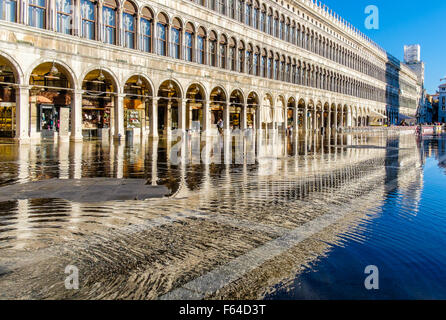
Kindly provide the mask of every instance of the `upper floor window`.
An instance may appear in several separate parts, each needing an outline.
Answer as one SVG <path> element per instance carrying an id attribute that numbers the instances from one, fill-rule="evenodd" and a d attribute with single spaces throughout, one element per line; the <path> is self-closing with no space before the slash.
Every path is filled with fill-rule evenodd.
<path id="1" fill-rule="evenodd" d="M 56 0 L 57 22 L 57 32 L 60 32 L 66 34 L 72 34 L 71 29 L 72 31 L 71 25 L 73 21 L 72 20 L 72 7 L 71 0 L 58 0 L 57 2 Z"/>
<path id="2" fill-rule="evenodd" d="M 232 71 L 236 71 L 236 43 L 234 39 L 232 38 L 230 39 L 229 52 L 229 64 L 230 68 Z"/>
<path id="3" fill-rule="evenodd" d="M 260 76 L 265 77 L 267 74 L 267 59 L 266 55 L 262 54 L 260 65 Z"/>
<path id="4" fill-rule="evenodd" d="M 243 0 L 237 0 L 237 19 L 238 21 L 243 22 L 244 17 L 245 1 Z"/>
<path id="5" fill-rule="evenodd" d="M 146 52 L 152 52 L 152 30 L 153 18 L 152 13 L 146 6 L 142 11 L 142 15 L 140 23 L 141 23 L 141 49 Z"/>
<path id="6" fill-rule="evenodd" d="M 110 44 L 116 44 L 117 40 L 117 27 L 116 23 L 117 21 L 117 6 L 115 2 L 113 1 L 109 0 L 104 3 L 103 10 L 103 22 L 105 30 L 104 35 L 104 42 Z"/>
<path id="7" fill-rule="evenodd" d="M 193 60 L 194 52 L 193 54 L 194 40 L 194 29 L 193 27 L 189 22 L 186 27 L 185 38 L 185 60 L 188 61 L 192 62 Z"/>
<path id="8" fill-rule="evenodd" d="M 136 47 L 136 9 L 133 4 L 128 1 L 126 1 L 124 5 L 123 19 L 124 35 L 124 39 L 125 41 L 124 46 L 128 48 L 135 49 Z"/>
<path id="9" fill-rule="evenodd" d="M 17 1 L 15 0 L 0 0 L 0 20 L 5 20 L 11 22 L 16 22 L 17 20 Z"/>
<path id="10" fill-rule="evenodd" d="M 158 38 L 157 47 L 157 52 L 158 54 L 163 56 L 167 56 L 167 18 L 162 14 L 161 13 L 158 17 L 157 30 L 157 40 Z"/>
<path id="11" fill-rule="evenodd" d="M 266 32 L 266 13 L 263 9 L 260 14 L 260 29 L 262 32 Z"/>
<path id="12" fill-rule="evenodd" d="M 271 12 L 268 16 L 267 21 L 267 32 L 271 35 L 273 35 L 273 17 Z"/>
<path id="13" fill-rule="evenodd" d="M 31 26 L 41 28 L 43 29 L 46 28 L 46 0 L 31 0 L 29 1 L 28 12 L 28 24 Z"/>
<path id="14" fill-rule="evenodd" d="M 201 64 L 205 64 L 206 62 L 205 53 L 207 52 L 205 51 L 206 41 L 205 34 L 202 28 L 201 30 L 200 28 L 197 40 L 198 50 L 198 57 L 197 62 Z"/>
<path id="15" fill-rule="evenodd" d="M 241 42 L 240 41 L 238 52 L 239 65 L 239 69 L 238 71 L 243 73 L 244 71 L 245 73 L 245 51 L 244 44 Z"/>
<path id="16" fill-rule="evenodd" d="M 171 29 L 171 55 L 173 58 L 180 59 L 181 57 L 181 24 L 179 20 L 178 19 L 174 19 Z"/>
<path id="17" fill-rule="evenodd" d="M 222 36 L 220 42 L 220 55 L 219 53 L 220 59 L 220 67 L 225 69 L 226 67 L 226 59 L 227 45 L 227 41 L 225 36 Z"/>
<path id="18" fill-rule="evenodd" d="M 96 38 L 96 2 L 88 0 L 81 0 L 81 5 L 80 9 L 81 13 L 81 36 L 88 39 L 93 40 Z"/>
<path id="19" fill-rule="evenodd" d="M 259 54 L 257 50 L 256 51 L 253 57 L 253 61 L 252 65 L 253 69 L 253 74 L 257 76 L 259 76 Z"/>
<path id="20" fill-rule="evenodd" d="M 252 25 L 252 5 L 251 0 L 247 0 L 246 2 L 245 19 L 245 23 L 250 26 Z"/>
<path id="21" fill-rule="evenodd" d="M 256 3 L 254 8 L 253 15 L 253 22 L 252 26 L 256 29 L 259 29 L 259 10 L 260 10 L 257 3 Z"/>

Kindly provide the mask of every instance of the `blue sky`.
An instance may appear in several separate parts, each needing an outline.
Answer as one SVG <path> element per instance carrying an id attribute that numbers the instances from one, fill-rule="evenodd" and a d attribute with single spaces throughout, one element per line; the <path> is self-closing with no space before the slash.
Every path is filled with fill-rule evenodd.
<path id="1" fill-rule="evenodd" d="M 425 86 L 428 93 L 435 93 L 440 83 L 440 79 L 446 77 L 446 30 L 444 22 L 446 18 L 446 1 L 442 0 L 359 0 L 326 0 L 322 2 L 352 24 L 394 56 L 402 61 L 404 56 L 404 44 L 421 44 L 421 58 L 425 63 Z M 379 10 L 379 30 L 367 30 L 364 25 L 367 14 L 363 13 L 368 5 L 376 5 Z"/>

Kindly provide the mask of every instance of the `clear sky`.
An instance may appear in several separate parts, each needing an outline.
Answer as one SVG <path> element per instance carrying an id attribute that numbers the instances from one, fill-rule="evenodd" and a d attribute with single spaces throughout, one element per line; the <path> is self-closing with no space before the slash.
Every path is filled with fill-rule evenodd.
<path id="1" fill-rule="evenodd" d="M 322 2 L 373 40 L 391 54 L 402 61 L 404 57 L 404 44 L 421 44 L 421 58 L 425 63 L 425 86 L 428 93 L 435 93 L 440 83 L 440 79 L 446 77 L 446 29 L 445 25 L 446 15 L 446 0 L 326 0 Z M 365 20 L 368 15 L 363 12 L 368 5 L 376 5 L 379 10 L 379 30 L 369 30 L 365 28 Z"/>

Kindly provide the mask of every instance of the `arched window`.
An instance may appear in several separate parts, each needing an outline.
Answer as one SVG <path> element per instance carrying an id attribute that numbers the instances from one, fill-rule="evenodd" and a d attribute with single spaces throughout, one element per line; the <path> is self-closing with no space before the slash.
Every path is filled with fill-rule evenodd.
<path id="1" fill-rule="evenodd" d="M 262 9 L 260 15 L 260 29 L 262 32 L 266 32 L 266 22 L 267 24 L 266 17 L 266 8 L 263 4 Z"/>
<path id="2" fill-rule="evenodd" d="M 280 39 L 285 40 L 285 23 L 283 15 L 282 15 L 280 19 L 279 30 L 279 35 Z"/>
<path id="3" fill-rule="evenodd" d="M 230 68 L 232 71 L 236 71 L 236 42 L 234 38 L 231 38 L 229 46 L 229 64 Z"/>
<path id="4" fill-rule="evenodd" d="M 291 26 L 290 35 L 290 42 L 294 44 L 296 44 L 296 27 L 294 21 L 293 21 Z"/>
<path id="5" fill-rule="evenodd" d="M 190 23 L 189 22 L 186 26 L 185 33 L 185 60 L 188 61 L 192 62 L 194 57 L 194 51 L 193 53 L 194 43 L 194 26 Z"/>
<path id="6" fill-rule="evenodd" d="M 255 29 L 259 29 L 259 21 L 260 9 L 258 1 L 255 1 L 254 7 L 253 18 L 253 24 L 252 24 Z"/>
<path id="7" fill-rule="evenodd" d="M 238 62 L 239 69 L 238 71 L 242 73 L 245 72 L 245 47 L 243 42 L 241 40 L 239 43 L 238 54 L 239 64 Z"/>
<path id="8" fill-rule="evenodd" d="M 247 0 L 246 2 L 245 17 L 245 23 L 250 26 L 252 25 L 252 4 L 251 0 Z"/>
<path id="9" fill-rule="evenodd" d="M 280 78 L 280 62 L 278 54 L 276 54 L 276 56 L 274 60 L 274 78 L 275 80 L 279 80 Z"/>
<path id="10" fill-rule="evenodd" d="M 229 17 L 233 19 L 236 19 L 237 15 L 237 5 L 236 1 L 238 0 L 228 0 Z"/>
<path id="11" fill-rule="evenodd" d="M 279 19 L 277 11 L 276 10 L 274 17 L 273 34 L 274 36 L 278 38 L 280 37 L 279 30 Z"/>
<path id="12" fill-rule="evenodd" d="M 297 61 L 293 60 L 293 64 L 291 70 L 291 82 L 295 84 L 297 84 L 297 67 L 296 62 Z"/>
<path id="13" fill-rule="evenodd" d="M 256 46 L 253 58 L 253 67 L 254 75 L 259 76 L 260 74 L 259 65 L 259 61 L 260 49 L 257 47 Z"/>
<path id="14" fill-rule="evenodd" d="M 296 77 L 297 79 L 296 83 L 300 85 L 302 84 L 302 72 L 301 63 L 302 62 L 298 61 L 297 68 L 297 73 Z"/>
<path id="15" fill-rule="evenodd" d="M 208 0 L 209 6 L 210 9 L 212 10 L 216 10 L 216 1 L 218 0 Z"/>
<path id="16" fill-rule="evenodd" d="M 227 67 L 227 40 L 226 36 L 222 35 L 220 41 L 220 67 L 224 69 L 228 68 Z"/>
<path id="17" fill-rule="evenodd" d="M 198 34 L 197 40 L 198 52 L 198 57 L 197 62 L 201 64 L 206 64 L 206 33 L 204 29 L 202 28 L 200 28 Z"/>
<path id="18" fill-rule="evenodd" d="M 244 18 L 245 2 L 244 0 L 237 0 L 237 20 L 243 23 Z"/>
<path id="19" fill-rule="evenodd" d="M 288 59 L 285 72 L 285 81 L 287 82 L 291 82 L 291 61 L 289 57 Z"/>
<path id="20" fill-rule="evenodd" d="M 17 22 L 17 1 L 15 0 L 0 0 L 0 20 L 5 20 L 11 22 Z"/>
<path id="21" fill-rule="evenodd" d="M 273 54 L 274 53 L 270 52 L 268 58 L 268 78 L 273 79 L 274 77 L 274 71 L 273 69 L 274 65 L 274 61 Z"/>
<path id="22" fill-rule="evenodd" d="M 128 48 L 135 49 L 136 47 L 136 8 L 131 2 L 127 1 L 124 3 L 123 16 L 124 39 L 124 46 Z"/>
<path id="23" fill-rule="evenodd" d="M 218 12 L 223 15 L 226 15 L 226 1 L 222 0 L 219 0 L 217 4 L 218 4 Z"/>
<path id="24" fill-rule="evenodd" d="M 253 51 L 251 43 L 250 45 L 249 43 L 246 52 L 246 63 L 247 73 L 252 75 L 253 73 L 254 75 L 253 64 Z"/>
<path id="25" fill-rule="evenodd" d="M 176 17 L 173 21 L 171 28 L 171 57 L 175 58 L 176 59 L 181 59 L 181 43 L 182 39 L 181 38 L 182 30 L 182 26 L 180 20 Z"/>
<path id="26" fill-rule="evenodd" d="M 285 79 L 285 59 L 283 55 L 280 62 L 280 69 L 279 80 L 284 81 Z"/>
<path id="27" fill-rule="evenodd" d="M 287 21 L 285 25 L 285 33 L 284 40 L 288 42 L 291 42 L 290 33 L 290 22 L 288 18 Z"/>
<path id="28" fill-rule="evenodd" d="M 296 36 L 296 44 L 301 47 L 302 47 L 301 39 L 302 39 L 301 35 L 301 31 L 300 24 L 297 25 Z"/>
<path id="29" fill-rule="evenodd" d="M 167 35 L 168 21 L 165 15 L 163 14 L 159 14 L 158 18 L 157 27 L 157 52 L 158 54 L 163 56 L 167 56 Z"/>
<path id="30" fill-rule="evenodd" d="M 117 36 L 116 38 L 117 32 L 117 3 L 113 0 L 106 0 L 103 5 L 103 24 L 105 29 L 104 36 L 104 42 L 110 44 L 116 44 Z"/>
<path id="31" fill-rule="evenodd" d="M 63 33 L 66 34 L 71 34 L 72 32 L 71 24 L 72 22 L 72 1 L 70 0 L 58 0 L 60 1 L 56 1 L 57 23 L 57 27 L 56 28 L 57 32 Z"/>
<path id="32" fill-rule="evenodd" d="M 211 31 L 209 38 L 209 43 L 210 61 L 210 65 L 216 67 L 217 67 L 217 36 L 215 32 L 213 31 Z"/>
<path id="33" fill-rule="evenodd" d="M 142 10 L 141 23 L 141 49 L 146 52 L 152 52 L 152 36 L 153 20 L 153 16 L 151 11 L 146 7 L 145 6 Z"/>
<path id="34" fill-rule="evenodd" d="M 96 30 L 97 2 L 88 0 L 81 0 L 81 5 L 80 9 L 81 13 L 81 36 L 87 39 L 94 40 L 96 39 Z"/>
<path id="35" fill-rule="evenodd" d="M 271 8 L 270 8 L 268 13 L 267 26 L 267 32 L 271 35 L 273 35 L 274 26 L 273 25 L 273 13 Z"/>
<path id="36" fill-rule="evenodd" d="M 268 72 L 267 65 L 268 67 L 267 60 L 267 52 L 264 50 L 262 50 L 262 53 L 260 65 L 260 76 L 265 77 L 267 77 Z"/>
<path id="37" fill-rule="evenodd" d="M 28 24 L 31 26 L 44 29 L 45 27 L 46 29 L 46 0 L 29 0 L 28 11 Z"/>

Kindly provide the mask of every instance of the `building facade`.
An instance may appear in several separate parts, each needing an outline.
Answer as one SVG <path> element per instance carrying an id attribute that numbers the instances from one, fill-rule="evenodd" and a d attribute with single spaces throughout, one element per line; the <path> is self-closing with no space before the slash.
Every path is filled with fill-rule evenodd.
<path id="1" fill-rule="evenodd" d="M 398 124 L 400 115 L 414 117 L 417 110 L 419 84 L 415 73 L 322 4 L 307 0 L 281 1 L 227 0 L 200 0 L 190 1 L 168 0 L 144 1 L 92 0 L 0 0 L 0 124 L 0 134 L 21 140 L 58 137 L 64 139 L 81 140 L 86 137 L 113 137 L 121 140 L 129 130 L 136 136 L 169 134 L 172 129 L 201 131 L 206 134 L 215 133 L 217 123 L 221 118 L 226 134 L 232 129 L 274 129 L 299 128 L 295 132 L 312 132 L 324 128 L 333 130 L 370 125 Z"/>
<path id="2" fill-rule="evenodd" d="M 437 116 L 438 122 L 445 123 L 446 123 L 446 83 L 439 85 L 438 96 L 438 118 Z"/>

